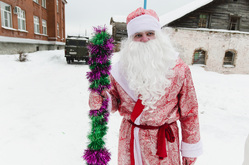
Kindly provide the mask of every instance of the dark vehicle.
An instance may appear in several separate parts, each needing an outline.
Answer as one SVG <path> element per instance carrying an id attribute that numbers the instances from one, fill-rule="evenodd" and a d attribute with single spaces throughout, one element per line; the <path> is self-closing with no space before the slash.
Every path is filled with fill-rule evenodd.
<path id="1" fill-rule="evenodd" d="M 65 51 L 65 55 L 67 63 L 69 64 L 73 62 L 76 60 L 78 61 L 83 60 L 87 63 L 88 63 L 89 57 L 89 52 L 87 48 L 88 42 L 89 42 L 89 38 L 88 37 L 76 36 L 67 36 L 66 40 Z"/>

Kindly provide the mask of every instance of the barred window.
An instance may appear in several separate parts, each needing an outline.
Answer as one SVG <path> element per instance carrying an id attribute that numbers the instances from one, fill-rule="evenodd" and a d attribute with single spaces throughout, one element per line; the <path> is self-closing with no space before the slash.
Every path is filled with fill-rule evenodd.
<path id="1" fill-rule="evenodd" d="M 3 27 L 12 28 L 12 13 L 11 6 L 5 3 L 1 2 L 0 1 L 1 11 L 1 22 Z"/>
<path id="2" fill-rule="evenodd" d="M 18 29 L 21 30 L 26 30 L 26 19 L 25 12 L 26 11 L 22 10 L 18 13 Z"/>
<path id="3" fill-rule="evenodd" d="M 204 64 L 205 65 L 206 64 L 205 60 L 205 56 L 206 52 L 205 51 L 200 49 L 201 50 L 196 50 L 194 53 L 193 65 L 194 64 Z"/>
<path id="4" fill-rule="evenodd" d="M 39 17 L 35 16 L 34 17 L 34 33 L 35 33 L 39 34 L 40 32 L 40 28 L 39 25 L 40 27 L 39 22 Z"/>
<path id="5" fill-rule="evenodd" d="M 223 64 L 225 66 L 231 65 L 229 66 L 234 66 L 234 63 L 235 53 L 231 51 L 227 51 L 225 54 Z"/>
<path id="6" fill-rule="evenodd" d="M 46 20 L 42 20 L 42 33 L 45 35 L 47 35 L 47 21 Z"/>

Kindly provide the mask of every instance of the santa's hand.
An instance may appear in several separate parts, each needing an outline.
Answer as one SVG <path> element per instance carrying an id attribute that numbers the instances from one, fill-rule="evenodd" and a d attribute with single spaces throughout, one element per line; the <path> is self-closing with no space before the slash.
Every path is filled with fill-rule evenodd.
<path id="1" fill-rule="evenodd" d="M 103 97 L 96 92 L 91 92 L 89 96 L 89 106 L 91 110 L 96 110 L 101 108 L 103 100 Z"/>
<path id="2" fill-rule="evenodd" d="M 182 165 L 194 165 L 197 159 L 197 158 L 183 157 L 182 158 Z"/>
<path id="3" fill-rule="evenodd" d="M 91 110 L 96 110 L 100 109 L 102 105 L 103 99 L 108 97 L 107 94 L 106 90 L 104 90 L 100 93 L 102 94 L 100 95 L 96 92 L 91 92 L 89 96 L 89 106 Z"/>

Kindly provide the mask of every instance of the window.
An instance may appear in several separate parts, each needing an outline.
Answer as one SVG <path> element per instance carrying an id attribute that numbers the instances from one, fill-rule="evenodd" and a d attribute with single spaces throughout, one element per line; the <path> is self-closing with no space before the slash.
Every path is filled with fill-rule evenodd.
<path id="1" fill-rule="evenodd" d="M 56 0 L 57 10 L 58 13 L 59 11 L 59 2 L 60 1 Z"/>
<path id="2" fill-rule="evenodd" d="M 40 33 L 39 22 L 39 18 L 36 16 L 34 16 L 34 33 L 38 33 L 39 34 Z"/>
<path id="3" fill-rule="evenodd" d="M 42 0 L 42 7 L 46 8 L 46 0 Z"/>
<path id="4" fill-rule="evenodd" d="M 202 50 L 196 50 L 194 53 L 193 65 L 194 64 L 204 64 L 204 66 L 206 62 L 205 61 L 205 56 L 206 52 Z"/>
<path id="5" fill-rule="evenodd" d="M 39 3 L 38 0 L 33 0 L 34 2 Z"/>
<path id="6" fill-rule="evenodd" d="M 208 28 L 209 22 L 209 14 L 200 14 L 199 17 L 198 27 L 201 28 Z"/>
<path id="7" fill-rule="evenodd" d="M 24 10 L 20 10 L 20 12 L 18 12 L 18 29 L 21 30 L 26 30 L 26 22 L 25 11 Z"/>
<path id="8" fill-rule="evenodd" d="M 64 29 L 62 29 L 61 34 L 62 32 L 61 37 L 63 41 L 64 38 L 64 34 L 63 33 Z"/>
<path id="9" fill-rule="evenodd" d="M 231 65 L 229 66 L 233 65 L 234 67 L 234 63 L 235 53 L 231 51 L 227 51 L 225 54 L 223 64 L 224 66 L 228 66 Z"/>
<path id="10" fill-rule="evenodd" d="M 235 16 L 231 16 L 230 19 L 229 27 L 228 30 L 239 30 L 239 27 L 240 17 Z"/>
<path id="11" fill-rule="evenodd" d="M 59 26 L 58 22 L 57 25 L 57 36 L 60 37 Z"/>
<path id="12" fill-rule="evenodd" d="M 42 31 L 44 35 L 47 35 L 47 21 L 46 20 L 42 20 Z"/>
<path id="13" fill-rule="evenodd" d="M 3 27 L 13 28 L 12 27 L 12 19 L 11 6 L 5 3 L 1 2 L 0 1 L 1 9 L 1 22 Z"/>

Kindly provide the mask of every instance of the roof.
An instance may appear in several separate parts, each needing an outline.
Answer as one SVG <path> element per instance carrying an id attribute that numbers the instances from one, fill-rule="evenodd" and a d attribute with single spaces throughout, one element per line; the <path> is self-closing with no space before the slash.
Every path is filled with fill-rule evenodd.
<path id="1" fill-rule="evenodd" d="M 113 16 L 112 18 L 111 16 L 110 24 L 117 22 L 122 23 L 126 23 L 126 16 Z"/>
<path id="2" fill-rule="evenodd" d="M 194 0 L 194 1 L 174 10 L 171 11 L 159 17 L 161 26 L 167 25 L 168 24 L 176 20 L 193 11 L 203 6 L 208 4 L 214 0 Z"/>

